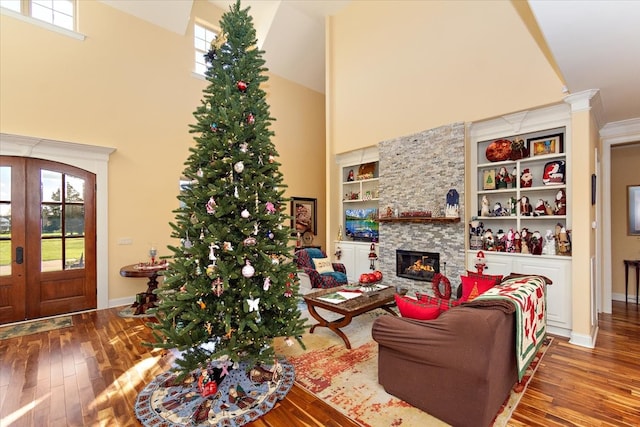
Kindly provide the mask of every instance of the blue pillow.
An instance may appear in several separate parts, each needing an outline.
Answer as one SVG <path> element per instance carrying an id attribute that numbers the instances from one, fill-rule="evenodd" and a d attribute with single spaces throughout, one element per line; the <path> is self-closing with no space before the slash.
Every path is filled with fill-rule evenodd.
<path id="1" fill-rule="evenodd" d="M 342 272 L 334 271 L 335 272 L 322 273 L 321 276 L 331 276 L 339 283 L 347 283 L 348 281 L 346 274 Z"/>
<path id="2" fill-rule="evenodd" d="M 305 249 L 310 258 L 326 258 L 326 254 L 325 256 L 320 249 L 316 248 L 309 248 Z"/>

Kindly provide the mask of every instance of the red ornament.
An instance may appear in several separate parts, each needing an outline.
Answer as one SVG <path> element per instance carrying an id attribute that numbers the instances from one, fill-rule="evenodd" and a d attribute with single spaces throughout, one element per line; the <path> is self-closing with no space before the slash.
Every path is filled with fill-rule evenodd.
<path id="1" fill-rule="evenodd" d="M 237 87 L 241 92 L 245 92 L 248 86 L 246 82 L 242 81 L 238 81 L 237 83 Z"/>
<path id="2" fill-rule="evenodd" d="M 198 389 L 202 397 L 206 397 L 216 393 L 217 391 L 217 386 L 216 382 L 209 377 L 208 373 L 203 372 L 198 380 Z"/>
<path id="3" fill-rule="evenodd" d="M 255 122 L 255 117 L 252 113 L 249 113 L 248 117 L 247 115 L 247 122 L 250 124 L 254 124 Z"/>

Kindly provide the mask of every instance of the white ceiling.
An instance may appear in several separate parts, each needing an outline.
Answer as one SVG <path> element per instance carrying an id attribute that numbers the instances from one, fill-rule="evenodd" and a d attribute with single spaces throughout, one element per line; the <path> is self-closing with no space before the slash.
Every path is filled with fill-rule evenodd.
<path id="1" fill-rule="evenodd" d="M 628 0 L 529 0 L 529 4 L 547 44 L 564 78 L 569 94 L 591 89 L 599 89 L 603 110 L 602 124 L 640 117 L 640 1 Z M 324 94 L 325 76 L 325 54 L 324 17 L 334 14 L 352 0 L 243 0 L 242 7 L 250 7 L 260 47 L 265 50 L 266 64 L 272 73 Z M 99 0 L 115 8 L 180 34 L 185 34 L 194 0 Z M 208 0 L 226 12 L 234 0 Z"/>

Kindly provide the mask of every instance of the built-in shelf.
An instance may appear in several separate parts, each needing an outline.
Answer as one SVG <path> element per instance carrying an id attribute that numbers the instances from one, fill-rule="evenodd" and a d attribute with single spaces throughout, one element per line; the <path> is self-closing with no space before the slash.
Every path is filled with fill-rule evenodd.
<path id="1" fill-rule="evenodd" d="M 378 222 L 399 223 L 455 223 L 460 222 L 460 217 L 398 217 L 394 217 L 392 218 L 379 218 Z"/>

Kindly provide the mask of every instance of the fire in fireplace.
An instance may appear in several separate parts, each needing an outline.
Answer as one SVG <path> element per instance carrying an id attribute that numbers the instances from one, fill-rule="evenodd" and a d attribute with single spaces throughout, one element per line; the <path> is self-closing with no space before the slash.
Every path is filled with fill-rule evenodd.
<path id="1" fill-rule="evenodd" d="M 396 250 L 396 276 L 421 281 L 431 282 L 435 274 L 440 272 L 439 253 L 416 251 Z"/>

